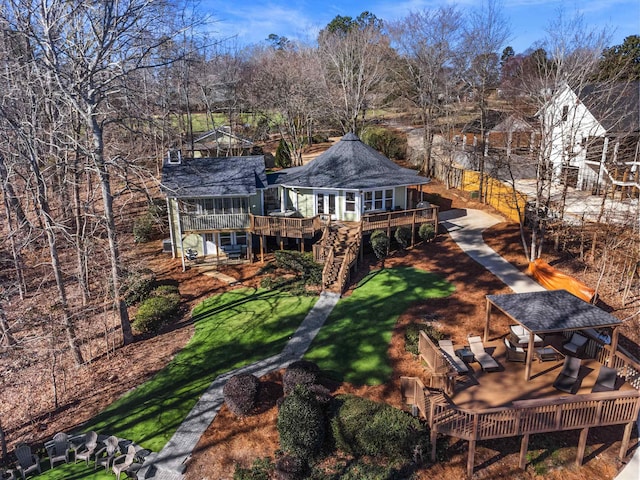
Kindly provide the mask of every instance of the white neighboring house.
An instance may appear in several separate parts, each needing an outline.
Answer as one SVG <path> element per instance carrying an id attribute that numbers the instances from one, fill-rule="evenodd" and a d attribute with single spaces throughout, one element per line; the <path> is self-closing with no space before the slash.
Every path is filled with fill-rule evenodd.
<path id="1" fill-rule="evenodd" d="M 577 189 L 598 192 L 611 185 L 617 190 L 637 197 L 640 186 L 640 151 L 638 145 L 640 130 L 640 81 L 617 85 L 607 85 L 591 84 L 576 90 L 567 85 L 558 90 L 538 113 L 543 128 L 543 154 L 549 158 L 555 183 L 564 183 Z"/>

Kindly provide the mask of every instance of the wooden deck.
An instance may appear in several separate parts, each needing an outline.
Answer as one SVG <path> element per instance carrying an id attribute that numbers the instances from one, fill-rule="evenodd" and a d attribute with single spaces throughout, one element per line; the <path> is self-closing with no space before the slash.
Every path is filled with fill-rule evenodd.
<path id="1" fill-rule="evenodd" d="M 478 363 L 469 363 L 469 376 L 457 375 L 453 394 L 451 398 L 459 408 L 478 410 L 486 408 L 509 406 L 516 401 L 548 398 L 555 398 L 570 395 L 554 389 L 553 383 L 561 369 L 564 360 L 540 362 L 536 359 L 532 364 L 532 371 L 530 380 L 526 383 L 523 378 L 525 367 L 524 363 L 506 361 L 506 348 L 501 338 L 485 343 L 486 348 L 502 367 L 498 372 L 483 372 Z M 579 375 L 579 383 L 580 387 L 574 394 L 586 394 L 590 393 L 598 374 L 601 365 L 596 359 L 583 359 Z M 562 336 L 556 336 L 551 339 L 551 345 L 561 352 Z M 633 390 L 632 386 L 619 380 L 620 390 Z M 455 346 L 459 348 L 465 345 Z"/>

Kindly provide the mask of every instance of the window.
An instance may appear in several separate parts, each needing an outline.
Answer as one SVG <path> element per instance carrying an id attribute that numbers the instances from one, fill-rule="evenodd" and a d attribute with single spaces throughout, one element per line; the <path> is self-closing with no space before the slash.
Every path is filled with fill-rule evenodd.
<path id="1" fill-rule="evenodd" d="M 220 246 L 227 246 L 232 245 L 232 236 L 231 232 L 222 232 L 219 234 L 220 242 Z"/>
<path id="2" fill-rule="evenodd" d="M 241 231 L 235 233 L 235 244 L 238 245 L 247 245 L 247 233 L 243 231 Z"/>
<path id="3" fill-rule="evenodd" d="M 355 212 L 356 210 L 356 201 L 355 192 L 346 192 L 345 197 L 345 210 L 348 212 Z"/>
<path id="4" fill-rule="evenodd" d="M 379 190 L 369 191 L 364 193 L 364 211 L 385 210 L 391 210 L 393 202 L 393 189 L 387 189 L 385 190 Z"/>
<path id="5" fill-rule="evenodd" d="M 568 119 L 568 113 L 569 107 L 567 106 L 563 106 L 562 111 L 562 121 L 567 121 Z"/>

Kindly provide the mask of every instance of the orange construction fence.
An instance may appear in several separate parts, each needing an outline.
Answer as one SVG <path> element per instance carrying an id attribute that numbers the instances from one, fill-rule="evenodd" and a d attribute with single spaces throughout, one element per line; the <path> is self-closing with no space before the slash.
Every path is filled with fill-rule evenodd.
<path id="1" fill-rule="evenodd" d="M 536 281 L 549 290 L 558 290 L 563 289 L 582 299 L 587 302 L 591 302 L 595 294 L 595 290 L 580 281 L 565 274 L 552 267 L 541 259 L 537 259 L 529 264 L 529 272 Z"/>

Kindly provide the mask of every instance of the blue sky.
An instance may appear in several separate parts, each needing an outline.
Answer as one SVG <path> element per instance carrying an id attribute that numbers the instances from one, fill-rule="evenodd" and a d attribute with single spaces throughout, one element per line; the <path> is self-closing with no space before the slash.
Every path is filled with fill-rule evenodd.
<path id="1" fill-rule="evenodd" d="M 409 12 L 440 5 L 445 2 L 422 0 L 325 1 L 305 0 L 202 0 L 201 9 L 210 14 L 215 22 L 211 27 L 217 39 L 236 36 L 239 46 L 262 42 L 272 33 L 292 39 L 312 41 L 316 38 L 317 32 L 338 15 L 356 17 L 363 11 L 368 11 L 387 22 L 403 18 Z M 563 8 L 568 14 L 573 14 L 577 7 L 583 15 L 585 24 L 589 27 L 606 28 L 612 35 L 611 45 L 621 44 L 626 35 L 640 34 L 640 0 L 586 0 L 570 2 L 543 0 L 504 0 L 504 14 L 511 26 L 512 38 L 509 44 L 520 54 L 538 40 L 544 37 L 550 21 L 556 16 L 559 8 Z M 463 8 L 472 8 L 480 4 L 480 0 L 461 0 L 454 3 Z"/>

